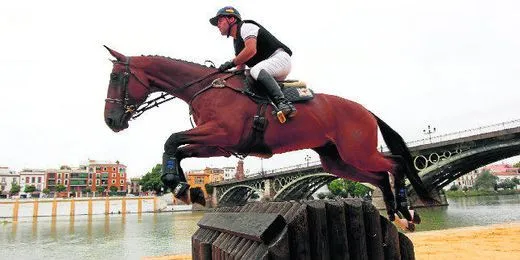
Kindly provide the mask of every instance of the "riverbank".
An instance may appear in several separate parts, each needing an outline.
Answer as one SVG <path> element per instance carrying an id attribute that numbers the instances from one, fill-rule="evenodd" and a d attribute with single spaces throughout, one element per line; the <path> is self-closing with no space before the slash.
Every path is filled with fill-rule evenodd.
<path id="1" fill-rule="evenodd" d="M 413 241 L 416 259 L 420 260 L 455 259 L 465 260 L 484 259 L 489 259 L 514 260 L 520 259 L 520 221 L 514 223 L 498 224 L 486 226 L 478 226 L 431 231 L 427 231 L 405 234 Z M 191 259 L 191 255 L 168 255 L 166 256 L 155 256 L 141 258 L 144 260 L 170 260 Z"/>
<path id="2" fill-rule="evenodd" d="M 426 231 L 406 234 L 413 242 L 417 259 L 500 259 L 520 259 L 520 222 L 498 224 L 486 226 L 479 226 L 430 231 Z"/>
<path id="3" fill-rule="evenodd" d="M 470 190 L 466 191 L 460 190 L 456 190 L 458 191 L 445 191 L 446 196 L 449 198 L 469 197 L 480 196 L 488 196 L 507 195 L 520 194 L 520 190 L 504 190 L 494 191 L 474 190 Z"/>

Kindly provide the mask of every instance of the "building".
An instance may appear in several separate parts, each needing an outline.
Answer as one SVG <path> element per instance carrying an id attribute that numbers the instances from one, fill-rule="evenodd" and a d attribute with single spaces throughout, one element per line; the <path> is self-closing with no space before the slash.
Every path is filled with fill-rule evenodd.
<path id="1" fill-rule="evenodd" d="M 245 179 L 244 167 L 244 163 L 243 160 L 239 160 L 237 164 L 235 178 L 237 180 L 241 180 Z"/>
<path id="2" fill-rule="evenodd" d="M 45 187 L 46 182 L 46 178 L 45 171 L 40 169 L 23 169 L 23 170 L 19 172 L 20 177 L 20 181 L 21 191 L 23 193 L 25 189 L 25 187 L 33 185 L 35 186 L 37 192 L 41 192 Z"/>
<path id="3" fill-rule="evenodd" d="M 127 188 L 126 184 L 127 182 L 127 171 L 126 173 L 127 166 L 122 164 L 118 161 L 114 162 L 106 162 L 93 160 L 89 160 L 87 165 L 88 175 L 88 182 L 91 189 L 93 191 L 101 192 L 106 191 L 110 191 L 110 187 L 116 187 L 118 191 L 122 192 L 126 192 Z"/>
<path id="4" fill-rule="evenodd" d="M 227 180 L 234 179 L 236 174 L 236 168 L 234 167 L 225 167 L 222 169 L 224 172 L 224 180 Z"/>
<path id="5" fill-rule="evenodd" d="M 187 176 L 187 181 L 191 188 L 198 187 L 202 189 L 204 193 L 205 197 L 208 197 L 208 193 L 206 189 L 206 184 L 212 183 L 219 182 L 224 180 L 224 170 L 219 168 L 211 168 L 207 167 L 202 170 L 196 170 L 190 171 L 186 174 Z"/>
<path id="6" fill-rule="evenodd" d="M 141 179 L 139 178 L 131 178 L 129 183 L 128 184 L 127 192 L 133 194 L 137 195 L 141 193 L 142 189 L 141 185 L 139 183 Z"/>
<path id="7" fill-rule="evenodd" d="M 66 192 L 81 193 L 90 191 L 91 192 L 108 192 L 112 186 L 116 187 L 118 191 L 126 192 L 127 188 L 126 171 L 126 166 L 116 161 L 115 163 L 90 160 L 87 163 L 75 168 L 65 165 L 60 167 L 60 169 L 49 169 L 45 171 L 46 180 L 45 185 L 51 192 L 55 192 L 57 186 L 62 185 L 66 187 Z"/>
<path id="8" fill-rule="evenodd" d="M 13 170 L 11 170 L 7 167 L 0 166 L 0 196 L 4 197 L 8 196 L 13 184 L 18 184 L 19 186 L 20 180 L 20 175 Z"/>
<path id="9" fill-rule="evenodd" d="M 471 188 L 474 186 L 476 178 L 477 178 L 480 173 L 481 172 L 477 169 L 478 170 L 474 170 L 456 179 L 454 183 L 460 188 Z"/>
<path id="10" fill-rule="evenodd" d="M 520 179 L 520 168 L 514 167 L 513 166 L 509 164 L 502 163 L 500 164 L 495 164 L 486 166 L 481 168 L 483 172 L 483 170 L 489 170 L 493 175 L 498 177 L 498 182 L 501 182 L 507 179 L 512 179 L 516 177 L 516 178 Z"/>

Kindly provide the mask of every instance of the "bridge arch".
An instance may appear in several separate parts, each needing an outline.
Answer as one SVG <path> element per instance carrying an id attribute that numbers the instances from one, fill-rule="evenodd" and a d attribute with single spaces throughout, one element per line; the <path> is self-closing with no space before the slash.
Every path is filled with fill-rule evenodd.
<path id="1" fill-rule="evenodd" d="M 263 196 L 263 191 L 254 187 L 247 185 L 235 185 L 223 193 L 218 200 L 218 206 L 237 206 L 243 205 L 246 203 L 253 193 L 258 193 L 259 196 Z"/>
<path id="2" fill-rule="evenodd" d="M 282 201 L 293 200 L 306 199 L 324 185 L 339 177 L 328 173 L 318 173 L 316 174 L 312 174 L 301 176 L 293 180 L 282 187 L 276 194 L 273 198 L 274 201 Z"/>
<path id="3" fill-rule="evenodd" d="M 480 167 L 497 161 L 515 156 L 520 154 L 520 140 L 514 141 L 507 141 L 488 145 L 468 150 L 450 157 L 424 169 L 419 174 L 424 183 L 428 183 L 431 189 L 435 189 L 439 190 L 458 178 Z"/>

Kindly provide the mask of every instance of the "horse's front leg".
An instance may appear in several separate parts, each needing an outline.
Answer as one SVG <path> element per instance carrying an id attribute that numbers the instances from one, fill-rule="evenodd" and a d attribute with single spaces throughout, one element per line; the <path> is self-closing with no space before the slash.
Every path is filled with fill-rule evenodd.
<path id="1" fill-rule="evenodd" d="M 180 198 L 185 197 L 189 186 L 179 163 L 182 158 L 193 157 L 189 154 L 194 154 L 207 155 L 204 157 L 220 156 L 217 152 L 218 149 L 209 149 L 205 151 L 199 147 L 208 146 L 229 146 L 226 142 L 226 132 L 215 124 L 206 124 L 187 131 L 172 134 L 165 143 L 162 161 L 162 174 L 161 179 L 166 187 L 171 189 L 175 197 Z M 197 149 L 193 149 L 198 146 L 189 149 L 187 148 L 183 150 L 178 146 L 189 144 L 199 145 Z"/>

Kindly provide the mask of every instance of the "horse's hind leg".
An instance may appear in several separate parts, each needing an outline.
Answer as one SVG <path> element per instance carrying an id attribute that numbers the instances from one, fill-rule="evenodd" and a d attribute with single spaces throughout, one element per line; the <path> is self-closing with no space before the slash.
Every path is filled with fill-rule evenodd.
<path id="1" fill-rule="evenodd" d="M 396 163 L 396 164 L 392 172 L 394 177 L 394 186 L 396 202 L 396 208 L 402 215 L 404 217 L 409 221 L 411 221 L 416 224 L 420 224 L 421 220 L 419 214 L 414 210 L 409 210 L 408 198 L 407 194 L 404 173 L 405 169 L 401 168 L 406 166 L 403 165 L 403 159 L 399 156 L 390 156 Z"/>

